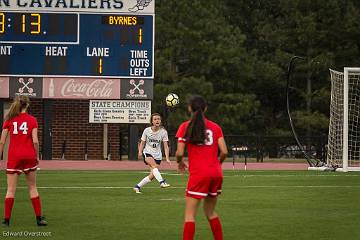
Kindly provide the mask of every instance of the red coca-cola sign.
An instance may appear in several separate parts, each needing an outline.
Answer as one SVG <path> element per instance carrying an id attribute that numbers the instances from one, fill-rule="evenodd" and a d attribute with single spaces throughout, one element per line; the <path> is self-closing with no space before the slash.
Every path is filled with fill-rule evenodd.
<path id="1" fill-rule="evenodd" d="M 75 99 L 120 99 L 120 79 L 100 79 L 78 78 L 43 78 L 43 98 L 52 98 Z"/>
<path id="2" fill-rule="evenodd" d="M 0 77 L 0 98 L 8 98 L 9 96 L 9 78 L 7 77 Z"/>

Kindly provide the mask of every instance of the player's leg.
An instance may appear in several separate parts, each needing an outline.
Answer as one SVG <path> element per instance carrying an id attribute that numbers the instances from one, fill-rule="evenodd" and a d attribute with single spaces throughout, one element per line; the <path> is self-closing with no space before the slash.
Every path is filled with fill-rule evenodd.
<path id="1" fill-rule="evenodd" d="M 223 235 L 221 222 L 219 217 L 215 211 L 216 204 L 217 200 L 217 197 L 211 196 L 209 196 L 204 199 L 204 212 L 208 220 L 211 227 L 212 232 L 215 240 L 221 240 L 223 239 Z"/>
<path id="2" fill-rule="evenodd" d="M 149 183 L 154 179 L 154 175 L 152 173 L 150 168 L 150 172 L 149 175 L 143 178 L 143 179 L 136 185 L 140 188 Z"/>
<path id="3" fill-rule="evenodd" d="M 209 195 L 204 199 L 204 203 L 203 207 L 205 215 L 207 218 L 211 227 L 212 232 L 215 240 L 221 240 L 223 239 L 223 235 L 221 222 L 219 217 L 215 210 L 216 205 L 217 201 L 217 195 L 221 193 L 222 183 L 223 180 L 222 177 L 217 177 L 212 179 L 210 184 L 209 191 Z"/>
<path id="4" fill-rule="evenodd" d="M 192 240 L 194 239 L 195 231 L 195 218 L 197 213 L 198 207 L 200 203 L 201 199 L 189 197 L 186 197 L 185 216 L 185 218 L 183 230 L 183 240 Z"/>
<path id="5" fill-rule="evenodd" d="M 134 190 L 137 193 L 141 193 L 141 188 L 145 185 L 149 183 L 153 180 L 154 176 L 152 173 L 151 168 L 150 169 L 150 174 L 142 179 L 139 183 L 135 185 Z"/>
<path id="6" fill-rule="evenodd" d="M 38 227 L 39 226 L 45 226 L 48 224 L 47 223 L 42 216 L 42 212 L 40 196 L 39 195 L 36 184 L 36 171 L 31 171 L 26 173 L 26 180 L 28 187 L 30 197 L 35 214 Z"/>
<path id="7" fill-rule="evenodd" d="M 150 166 L 152 174 L 154 175 L 155 179 L 159 182 L 161 187 L 169 187 L 170 185 L 166 183 L 166 182 L 163 178 L 158 168 L 159 165 L 156 162 L 153 157 L 148 157 L 148 155 L 145 159 L 146 163 Z"/>
<path id="8" fill-rule="evenodd" d="M 151 166 L 149 166 L 149 165 L 145 160 L 146 156 L 147 157 L 147 154 L 143 154 L 144 159 L 144 163 L 147 165 L 148 165 L 150 169 L 150 171 L 149 175 L 143 178 L 139 183 L 135 185 L 133 189 L 135 192 L 136 193 L 140 194 L 142 193 L 141 190 L 142 187 L 153 180 L 154 176 L 152 172 L 152 170 Z M 148 156 L 152 156 L 150 155 L 148 155 Z"/>
<path id="9" fill-rule="evenodd" d="M 19 175 L 17 173 L 13 172 L 7 174 L 7 190 L 4 203 L 4 218 L 3 225 L 8 226 L 9 226 L 10 222 L 11 215 L 13 206 L 14 205 L 14 201 L 18 179 Z"/>

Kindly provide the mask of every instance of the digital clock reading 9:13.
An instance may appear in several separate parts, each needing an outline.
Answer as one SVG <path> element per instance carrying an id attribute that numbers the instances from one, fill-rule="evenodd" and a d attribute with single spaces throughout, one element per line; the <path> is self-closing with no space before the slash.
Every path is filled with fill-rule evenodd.
<path id="1" fill-rule="evenodd" d="M 76 42 L 78 38 L 78 14 L 38 13 L 0 12 L 0 41 L 11 42 Z"/>

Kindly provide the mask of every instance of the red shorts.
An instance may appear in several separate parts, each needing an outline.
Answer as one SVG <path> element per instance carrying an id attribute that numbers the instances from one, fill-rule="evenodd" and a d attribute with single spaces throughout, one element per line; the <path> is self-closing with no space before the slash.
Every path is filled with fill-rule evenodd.
<path id="1" fill-rule="evenodd" d="M 16 173 L 18 174 L 25 173 L 25 174 L 31 171 L 35 171 L 38 167 L 38 160 L 36 159 L 12 159 L 7 161 L 7 168 L 6 170 L 7 174 L 12 174 Z"/>
<path id="2" fill-rule="evenodd" d="M 208 196 L 212 196 L 215 197 L 221 194 L 222 188 L 223 177 L 222 176 L 212 177 L 196 176 L 192 176 L 190 175 L 187 186 L 186 192 L 186 196 L 195 198 L 200 199 L 204 198 Z"/>

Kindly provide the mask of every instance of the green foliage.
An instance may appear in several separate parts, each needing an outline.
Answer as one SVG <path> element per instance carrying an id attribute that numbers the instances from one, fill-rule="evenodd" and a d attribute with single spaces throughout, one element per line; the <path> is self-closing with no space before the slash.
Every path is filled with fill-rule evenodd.
<path id="1" fill-rule="evenodd" d="M 231 133 L 236 134 L 240 134 L 251 131 L 251 130 L 255 130 L 257 121 L 256 117 L 260 107 L 260 102 L 257 100 L 255 95 L 247 94 L 226 94 L 220 93 L 215 95 L 211 98 L 211 102 L 208 115 L 215 121 L 220 123 L 225 130 L 232 129 Z"/>
<path id="2" fill-rule="evenodd" d="M 209 0 L 184 0 L 182 1 L 156 1 L 155 102 L 157 106 L 167 93 L 172 91 L 178 93 L 183 103 L 169 117 L 174 126 L 188 117 L 185 103 L 188 96 L 193 93 L 204 95 L 211 104 L 207 115 L 221 124 L 226 132 L 248 134 L 257 133 L 262 134 L 278 132 L 289 133 L 289 126 L 286 112 L 285 93 L 287 70 L 290 59 L 295 55 L 307 57 L 305 61 L 297 61 L 291 78 L 291 111 L 305 114 L 296 114 L 302 129 L 310 129 L 315 134 L 320 132 L 326 134 L 327 130 L 326 124 L 329 113 L 330 85 L 328 68 L 341 69 L 345 66 L 360 66 L 360 30 L 360 3 L 356 0 L 269 0 L 237 1 L 227 0 L 223 1 Z"/>
<path id="3" fill-rule="evenodd" d="M 329 124 L 328 118 L 325 115 L 318 112 L 307 113 L 303 111 L 295 111 L 292 115 L 292 117 L 294 121 L 294 123 L 299 130 L 304 132 L 309 128 L 311 129 L 313 133 L 317 134 L 317 131 L 323 131 L 327 129 Z"/>

